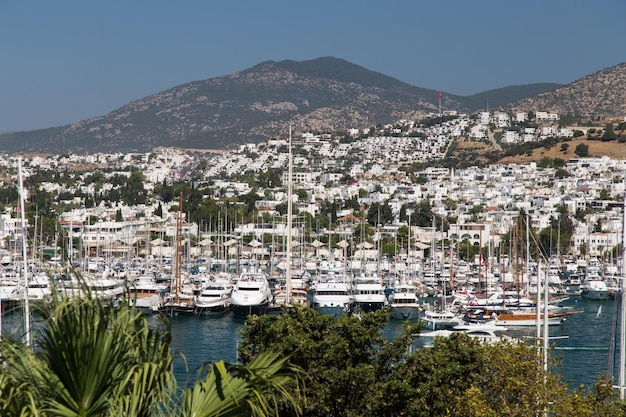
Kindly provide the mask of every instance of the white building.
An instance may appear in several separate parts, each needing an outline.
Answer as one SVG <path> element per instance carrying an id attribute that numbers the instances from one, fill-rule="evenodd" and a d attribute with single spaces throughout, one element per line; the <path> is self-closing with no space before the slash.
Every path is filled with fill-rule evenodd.
<path id="1" fill-rule="evenodd" d="M 535 118 L 538 121 L 557 121 L 560 119 L 559 118 L 558 114 L 554 113 L 550 113 L 542 111 L 536 113 Z"/>

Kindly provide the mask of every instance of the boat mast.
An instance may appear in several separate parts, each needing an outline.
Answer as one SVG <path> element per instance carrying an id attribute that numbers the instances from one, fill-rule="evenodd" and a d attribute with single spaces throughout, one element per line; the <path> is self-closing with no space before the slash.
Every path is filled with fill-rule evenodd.
<path id="1" fill-rule="evenodd" d="M 292 243 L 292 213 L 293 209 L 292 204 L 292 147 L 291 124 L 289 127 L 289 138 L 288 171 L 288 190 L 287 195 L 288 199 L 287 204 L 287 242 L 286 265 L 287 263 L 286 273 L 285 304 L 290 305 L 291 281 L 291 261 L 292 253 L 291 255 Z"/>
<path id="2" fill-rule="evenodd" d="M 624 195 L 623 219 L 622 252 L 622 266 L 620 291 L 621 295 L 620 306 L 620 341 L 619 384 L 618 389 L 619 387 L 620 400 L 625 400 L 626 382 L 626 326 L 626 269 L 625 265 L 626 259 L 626 191 Z"/>
<path id="3" fill-rule="evenodd" d="M 549 332 L 548 321 L 549 320 L 548 313 L 548 299 L 550 288 L 550 281 L 548 281 L 548 269 L 543 272 L 544 279 L 543 286 L 543 369 L 545 373 L 544 376 L 544 385 L 546 384 L 546 380 L 548 371 L 548 350 L 550 338 Z M 539 273 L 541 262 L 541 258 L 537 262 L 537 280 L 539 280 Z M 541 308 L 538 305 L 537 308 Z"/>
<path id="4" fill-rule="evenodd" d="M 24 199 L 25 201 L 22 174 L 22 163 L 21 158 L 18 158 L 18 175 L 19 179 L 20 201 L 21 224 L 22 236 L 22 249 L 23 269 L 24 291 L 24 325 L 25 333 L 24 338 L 26 346 L 30 347 L 30 316 L 28 290 L 28 271 L 27 248 L 27 234 L 25 216 Z"/>
<path id="5" fill-rule="evenodd" d="M 179 297 L 181 290 L 182 255 L 181 247 L 182 239 L 182 192 L 179 196 L 179 207 L 176 226 L 175 241 L 176 239 L 175 258 L 175 302 L 177 306 L 180 302 Z"/>

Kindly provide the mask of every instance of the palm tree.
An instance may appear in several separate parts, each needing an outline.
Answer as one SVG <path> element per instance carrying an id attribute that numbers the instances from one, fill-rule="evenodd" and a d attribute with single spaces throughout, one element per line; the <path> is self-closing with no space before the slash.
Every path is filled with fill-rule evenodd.
<path id="1" fill-rule="evenodd" d="M 299 415 L 298 398 L 300 377 L 297 370 L 286 365 L 287 358 L 281 358 L 279 354 L 266 354 L 247 366 L 215 363 L 205 377 L 183 392 L 182 399 L 176 398 L 177 387 L 173 372 L 169 322 L 164 319 L 161 325 L 149 326 L 145 317 L 133 307 L 124 304 L 115 310 L 107 308 L 86 289 L 83 296 L 69 299 L 55 294 L 52 309 L 40 311 L 44 324 L 35 337 L 33 351 L 17 339 L 5 338 L 0 342 L 0 350 L 4 367 L 0 373 L 0 414 L 18 416 L 124 416 L 128 417 L 167 416 L 220 416 L 251 415 L 260 416 L 277 415 L 279 405 L 288 404 Z"/>
<path id="2" fill-rule="evenodd" d="M 142 416 L 158 415 L 162 404 L 166 403 L 175 388 L 169 342 L 170 335 L 168 326 L 150 328 L 146 320 L 136 309 L 126 306 L 116 310 L 108 309 L 98 300 L 89 296 L 89 292 L 85 292 L 83 296 L 70 299 L 55 296 L 53 310 L 40 310 L 45 323 L 35 343 L 36 347 L 33 352 L 23 345 L 14 341 L 3 342 L 3 357 L 7 364 L 9 380 L 13 385 L 29 392 L 30 404 L 23 404 L 23 408 L 30 408 L 35 414 L 63 416 L 107 416 L 111 415 Z"/>

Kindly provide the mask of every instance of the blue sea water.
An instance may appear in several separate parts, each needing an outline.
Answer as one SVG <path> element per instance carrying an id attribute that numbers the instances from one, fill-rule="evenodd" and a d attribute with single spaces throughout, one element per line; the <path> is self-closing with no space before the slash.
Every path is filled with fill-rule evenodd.
<path id="1" fill-rule="evenodd" d="M 208 362 L 223 360 L 227 362 L 236 362 L 238 345 L 245 320 L 229 313 L 224 315 L 212 317 L 179 316 L 170 319 L 172 336 L 171 348 L 173 352 L 178 352 L 184 355 L 175 357 L 174 363 L 176 379 L 180 382 L 186 381 L 190 378 L 194 378 L 202 365 Z"/>
<path id="2" fill-rule="evenodd" d="M 566 338 L 551 340 L 551 345 L 556 346 L 551 354 L 556 355 L 562 360 L 562 368 L 557 370 L 571 387 L 582 385 L 591 389 L 600 374 L 618 377 L 617 367 L 619 363 L 619 330 L 617 325 L 619 301 L 609 300 L 590 300 L 578 297 L 574 297 L 569 300 L 568 304 L 583 310 L 582 314 L 568 316 L 566 322 L 559 326 L 550 326 L 550 337 L 566 336 Z"/>
<path id="3" fill-rule="evenodd" d="M 618 302 L 610 300 L 594 301 L 573 296 L 567 303 L 583 313 L 569 316 L 563 324 L 549 327 L 550 331 L 551 343 L 554 347 L 551 354 L 558 355 L 562 362 L 561 368 L 554 370 L 562 375 L 570 387 L 577 387 L 582 384 L 587 388 L 591 388 L 600 374 L 607 374 L 607 369 L 614 369 L 618 362 L 619 336 L 615 324 Z M 193 316 L 178 316 L 170 319 L 172 335 L 171 350 L 183 354 L 176 356 L 174 361 L 176 378 L 182 383 L 196 377 L 198 369 L 205 363 L 223 360 L 231 363 L 237 361 L 237 351 L 244 320 L 228 314 L 222 316 L 198 318 Z M 22 323 L 21 314 L 11 313 L 2 316 L 2 334 L 20 334 Z M 401 333 L 402 325 L 400 321 L 391 321 L 384 330 L 385 337 L 391 338 Z M 535 334 L 535 328 L 524 328 L 516 330 L 509 330 L 506 334 L 522 338 L 532 338 Z M 612 343 L 616 345 L 614 354 L 610 349 Z"/>

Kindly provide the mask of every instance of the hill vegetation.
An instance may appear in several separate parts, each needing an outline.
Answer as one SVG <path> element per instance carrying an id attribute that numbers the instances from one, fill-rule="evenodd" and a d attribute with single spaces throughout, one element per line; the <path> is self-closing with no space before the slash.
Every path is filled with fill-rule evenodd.
<path id="1" fill-rule="evenodd" d="M 438 94 L 436 90 L 416 87 L 337 58 L 325 57 L 306 61 L 263 62 L 249 69 L 225 76 L 187 83 L 132 102 L 105 115 L 80 121 L 72 125 L 37 131 L 7 133 L 0 135 L 0 147 L 9 152 L 77 153 L 147 151 L 159 146 L 205 149 L 224 149 L 238 144 L 263 141 L 285 132 L 290 124 L 295 131 L 324 133 L 342 131 L 351 128 L 368 129 L 379 124 L 394 123 L 401 119 L 418 120 L 427 114 L 439 111 Z M 509 87 L 469 97 L 461 97 L 444 92 L 443 106 L 445 110 L 470 112 L 488 104 L 502 104 L 503 100 L 515 100 L 555 88 L 550 84 L 539 84 L 532 86 Z"/>
<path id="2" fill-rule="evenodd" d="M 545 92 L 516 101 L 505 107 L 512 110 L 529 111 L 547 111 L 564 115 L 568 114 L 596 119 L 622 117 L 626 116 L 626 62 L 612 67 L 604 69 L 584 77 L 570 84 L 549 92 Z"/>

